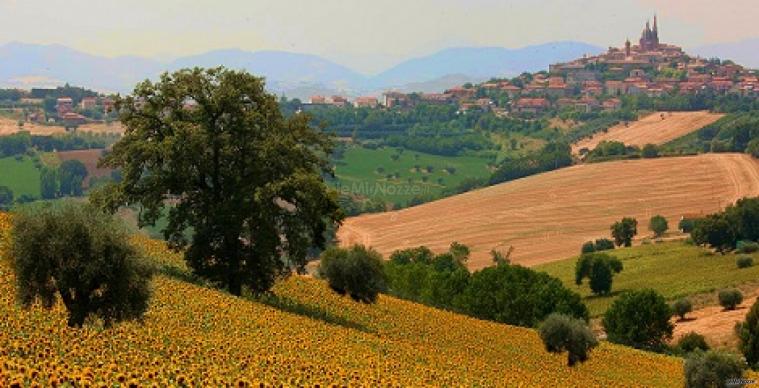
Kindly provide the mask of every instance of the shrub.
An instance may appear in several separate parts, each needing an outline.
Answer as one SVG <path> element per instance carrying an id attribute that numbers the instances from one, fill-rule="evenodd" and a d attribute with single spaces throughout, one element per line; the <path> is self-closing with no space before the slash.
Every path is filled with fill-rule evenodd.
<path id="1" fill-rule="evenodd" d="M 687 354 L 697 350 L 705 351 L 709 350 L 709 346 L 706 342 L 705 337 L 697 333 L 693 332 L 689 332 L 680 338 L 677 344 L 677 349 L 684 354 Z"/>
<path id="2" fill-rule="evenodd" d="M 682 218 L 678 224 L 678 228 L 684 233 L 690 233 L 693 229 L 695 224 L 695 220 L 686 218 Z"/>
<path id="3" fill-rule="evenodd" d="M 649 226 L 649 230 L 651 230 L 657 238 L 662 236 L 668 229 L 668 224 L 666 219 L 660 215 L 655 215 L 650 219 Z"/>
<path id="4" fill-rule="evenodd" d="M 598 344 L 596 337 L 588 327 L 584 321 L 558 313 L 552 313 L 539 326 L 538 331 L 547 351 L 553 353 L 568 352 L 568 365 L 572 366 L 579 362 L 583 362 L 587 360 L 589 351 Z"/>
<path id="5" fill-rule="evenodd" d="M 348 249 L 333 247 L 329 248 L 322 254 L 318 272 L 321 278 L 325 278 L 332 289 L 341 295 L 348 294 L 352 299 L 366 303 L 372 303 L 376 301 L 378 293 L 386 290 L 386 281 L 382 259 L 379 253 L 372 249 L 368 249 L 361 245 L 356 245 Z"/>
<path id="6" fill-rule="evenodd" d="M 425 264 L 431 264 L 435 256 L 435 254 L 428 248 L 424 246 L 421 246 L 416 248 L 411 248 L 403 250 L 399 250 L 392 253 L 390 257 L 390 262 L 398 264 L 420 263 Z"/>
<path id="7" fill-rule="evenodd" d="M 689 355 L 684 363 L 685 383 L 686 388 L 717 387 L 733 387 L 737 385 L 728 383 L 730 379 L 741 379 L 746 365 L 739 358 L 726 352 L 709 350 L 705 352 L 699 351 L 694 352 Z"/>
<path id="8" fill-rule="evenodd" d="M 614 242 L 610 240 L 605 238 L 603 238 L 595 240 L 595 250 L 597 251 L 612 250 L 614 249 Z"/>
<path id="9" fill-rule="evenodd" d="M 121 222 L 87 205 L 68 201 L 57 203 L 27 205 L 19 209 L 13 218 L 12 251 L 17 279 L 17 292 L 22 304 L 27 307 L 39 298 L 47 309 L 52 307 L 59 293 L 68 312 L 68 326 L 81 327 L 88 316 L 93 315 L 102 319 L 105 325 L 122 320 L 138 318 L 147 310 L 150 293 L 149 284 L 153 270 L 142 262 L 128 241 L 128 235 L 124 226 Z"/>
<path id="10" fill-rule="evenodd" d="M 748 241 L 742 240 L 737 242 L 736 246 L 736 250 L 740 253 L 753 253 L 759 251 L 759 243 L 751 241 Z"/>
<path id="11" fill-rule="evenodd" d="M 745 321 L 736 325 L 736 333 L 739 338 L 739 348 L 749 365 L 755 369 L 759 364 L 759 299 L 753 305 L 745 317 Z"/>
<path id="12" fill-rule="evenodd" d="M 672 313 L 663 296 L 650 289 L 644 289 L 625 293 L 613 303 L 604 315 L 602 322 L 608 336 L 609 341 L 638 348 L 657 351 L 664 348 L 667 342 L 672 336 L 673 326 L 670 320 Z"/>
<path id="13" fill-rule="evenodd" d="M 727 310 L 733 310 L 742 302 L 743 298 L 742 294 L 739 290 L 735 289 L 727 289 L 719 292 L 718 297 L 720 305 Z"/>
<path id="14" fill-rule="evenodd" d="M 579 295 L 567 289 L 559 280 L 544 273 L 520 266 L 501 265 L 483 269 L 473 274 L 466 289 L 457 301 L 458 309 L 475 317 L 525 327 L 534 327 L 552 313 L 556 312 L 587 320 L 588 312 Z"/>
<path id="15" fill-rule="evenodd" d="M 741 256 L 736 259 L 736 264 L 738 268 L 747 268 L 753 266 L 753 258 L 750 256 Z"/>
<path id="16" fill-rule="evenodd" d="M 10 209 L 12 205 L 14 200 L 14 196 L 13 192 L 9 187 L 5 186 L 0 186 L 0 211 Z"/>
<path id="17" fill-rule="evenodd" d="M 674 314 L 680 317 L 680 320 L 684 320 L 686 314 L 692 311 L 692 304 L 688 298 L 682 298 L 678 300 L 673 304 L 673 310 Z"/>
<path id="18" fill-rule="evenodd" d="M 641 156 L 644 158 L 655 158 L 659 156 L 658 150 L 656 146 L 653 144 L 645 144 L 641 151 Z"/>

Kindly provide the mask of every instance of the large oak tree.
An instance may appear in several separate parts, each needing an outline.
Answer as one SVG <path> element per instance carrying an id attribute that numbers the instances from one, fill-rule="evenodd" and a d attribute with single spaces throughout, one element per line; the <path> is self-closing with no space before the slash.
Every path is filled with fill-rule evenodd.
<path id="1" fill-rule="evenodd" d="M 174 248 L 186 247 L 185 258 L 196 273 L 239 295 L 245 285 L 255 292 L 268 291 L 276 278 L 296 270 L 303 271 L 309 248 L 325 246 L 324 233 L 328 226 L 340 222 L 342 217 L 335 192 L 327 187 L 322 177 L 331 172 L 328 157 L 333 145 L 328 135 L 311 127 L 307 116 L 298 114 L 286 119 L 280 111 L 275 96 L 266 92 L 263 80 L 245 72 L 218 68 L 205 70 L 197 68 L 163 74 L 158 82 L 145 81 L 137 86 L 133 94 L 117 101 L 121 121 L 126 128 L 124 136 L 102 162 L 104 166 L 121 169 L 123 180 L 98 193 L 94 199 L 112 211 L 125 204 L 139 205 L 142 210 L 139 215 L 140 225 L 153 224 L 167 207 L 168 224 L 162 233 Z"/>

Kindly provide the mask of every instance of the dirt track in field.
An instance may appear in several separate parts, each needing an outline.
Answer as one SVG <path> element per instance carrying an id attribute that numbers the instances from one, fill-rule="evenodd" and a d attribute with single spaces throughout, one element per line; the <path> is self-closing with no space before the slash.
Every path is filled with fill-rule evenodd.
<path id="1" fill-rule="evenodd" d="M 609 237 L 609 226 L 624 215 L 638 218 L 640 234 L 647 234 L 648 218 L 659 213 L 667 218 L 671 227 L 676 227 L 682 214 L 715 212 L 742 197 L 759 195 L 759 162 L 744 154 L 707 154 L 696 156 L 622 161 L 579 165 L 490 187 L 407 209 L 385 213 L 364 215 L 347 219 L 337 234 L 342 246 L 360 243 L 375 247 L 386 257 L 395 250 L 425 245 L 436 251 L 444 251 L 454 240 L 472 247 L 471 269 L 475 269 L 490 265 L 490 250 L 497 249 L 505 252 L 514 245 L 513 261 L 528 266 L 563 259 L 577 254 L 583 242 L 601 237 Z"/>
<path id="2" fill-rule="evenodd" d="M 66 133 L 65 128 L 61 126 L 54 126 L 42 125 L 26 122 L 22 128 L 18 127 L 18 122 L 7 118 L 0 118 L 0 136 L 9 135 L 21 131 L 27 131 L 34 135 L 42 135 L 61 134 Z M 85 124 L 77 128 L 77 132 L 111 133 L 123 133 L 124 130 L 120 123 L 115 122 L 109 125 L 102 123 Z"/>
<path id="3" fill-rule="evenodd" d="M 627 126 L 623 124 L 616 125 L 605 132 L 599 132 L 595 136 L 581 140 L 572 145 L 572 152 L 576 154 L 583 148 L 591 150 L 597 146 L 601 141 L 620 141 L 628 145 L 633 145 L 641 147 L 647 144 L 663 144 L 693 132 L 713 123 L 725 115 L 704 111 L 696 112 L 657 112 L 631 123 Z"/>
<path id="4" fill-rule="evenodd" d="M 744 294 L 744 301 L 734 310 L 724 310 L 721 306 L 717 305 L 708 306 L 694 311 L 686 315 L 686 319 L 682 321 L 673 319 L 675 326 L 673 334 L 673 343 L 675 343 L 684 335 L 690 332 L 695 332 L 704 336 L 709 344 L 714 347 L 726 347 L 735 348 L 738 344 L 738 339 L 734 330 L 736 323 L 743 322 L 747 314 L 759 295 L 759 290 L 755 289 L 750 292 Z"/>

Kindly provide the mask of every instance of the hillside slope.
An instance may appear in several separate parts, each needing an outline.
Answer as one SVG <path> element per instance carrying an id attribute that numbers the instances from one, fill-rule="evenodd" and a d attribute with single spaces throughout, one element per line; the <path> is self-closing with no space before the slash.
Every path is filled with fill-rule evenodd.
<path id="1" fill-rule="evenodd" d="M 285 309 L 278 309 L 162 276 L 155 278 L 151 306 L 143 321 L 120 324 L 110 329 L 92 327 L 76 330 L 66 328 L 64 312 L 60 304 L 50 313 L 34 307 L 29 310 L 21 310 L 14 301 L 14 279 L 7 262 L 3 259 L 0 263 L 0 369 L 0 386 L 8 386 L 15 381 L 23 385 L 35 380 L 44 386 L 65 382 L 126 385 L 152 383 L 162 386 L 177 385 L 215 386 L 264 382 L 278 386 L 324 384 L 350 385 L 453 386 L 682 386 L 682 363 L 679 359 L 635 350 L 605 343 L 593 351 L 588 362 L 572 369 L 565 365 L 567 355 L 551 355 L 545 352 L 536 333 L 531 330 L 486 322 L 383 296 L 376 305 L 359 304 L 337 296 L 322 283 L 312 279 L 294 277 L 275 287 L 276 296 Z M 138 239 L 139 243 L 157 260 L 167 265 L 182 267 L 177 256 L 166 252 L 159 243 Z M 7 224 L 7 219 L 0 214 L 0 224 Z"/>
<path id="2" fill-rule="evenodd" d="M 583 148 L 590 150 L 594 149 L 601 141 L 619 141 L 625 144 L 641 147 L 648 144 L 660 145 L 700 129 L 720 119 L 725 114 L 712 113 L 705 111 L 698 111 L 694 112 L 655 112 L 637 121 L 628 124 L 630 125 L 620 124 L 608 129 L 608 131 L 599 133 L 589 138 L 583 139 L 572 145 L 572 152 L 576 154 Z"/>
<path id="3" fill-rule="evenodd" d="M 744 154 L 706 154 L 697 156 L 636 160 L 579 165 L 529 177 L 402 210 L 385 213 L 364 215 L 347 219 L 337 234 L 342 245 L 361 243 L 374 247 L 386 256 L 398 249 L 425 245 L 436 251 L 444 251 L 454 240 L 472 247 L 471 269 L 491 265 L 489 252 L 493 249 L 505 251 L 512 245 L 515 249 L 512 258 L 517 263 L 531 265 L 563 259 L 578 254 L 583 241 L 608 236 L 610 224 L 626 215 L 638 218 L 640 233 L 646 233 L 648 219 L 655 214 L 662 214 L 674 228 L 683 214 L 714 212 L 742 197 L 759 195 L 759 162 Z"/>

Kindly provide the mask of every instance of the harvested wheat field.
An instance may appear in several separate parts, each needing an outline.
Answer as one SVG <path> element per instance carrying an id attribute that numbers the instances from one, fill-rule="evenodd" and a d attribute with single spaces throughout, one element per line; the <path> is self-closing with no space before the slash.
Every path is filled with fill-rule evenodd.
<path id="1" fill-rule="evenodd" d="M 695 112 L 659 112 L 651 114 L 637 121 L 627 124 L 618 124 L 607 131 L 598 133 L 592 137 L 580 140 L 572 146 L 572 152 L 576 154 L 583 148 L 590 150 L 594 148 L 602 141 L 620 141 L 628 145 L 643 146 L 647 144 L 663 144 L 688 134 L 713 123 L 725 115 L 705 111 L 697 111 Z"/>
<path id="2" fill-rule="evenodd" d="M 697 156 L 622 161 L 579 165 L 494 186 L 406 209 L 385 213 L 364 215 L 347 219 L 337 234 L 342 245 L 361 244 L 372 246 L 386 256 L 398 249 L 425 245 L 436 251 L 444 251 L 454 240 L 472 247 L 471 269 L 475 269 L 490 265 L 490 250 L 497 249 L 506 252 L 510 245 L 514 247 L 512 261 L 528 266 L 563 259 L 577 254 L 584 241 L 609 236 L 609 225 L 624 216 L 635 216 L 639 222 L 639 232 L 645 235 L 649 218 L 657 213 L 665 216 L 674 230 L 682 214 L 715 212 L 742 197 L 759 195 L 759 162 L 744 154 L 706 154 Z"/>
<path id="3" fill-rule="evenodd" d="M 0 118 L 0 136 L 10 135 L 22 131 L 27 131 L 34 135 L 42 135 L 63 134 L 67 132 L 63 126 L 51 125 L 42 125 L 34 123 L 26 122 L 23 127 L 19 127 L 17 121 L 6 118 Z M 124 129 L 118 121 L 110 124 L 100 123 L 90 123 L 82 125 L 77 128 L 77 132 L 110 133 L 123 133 Z"/>

